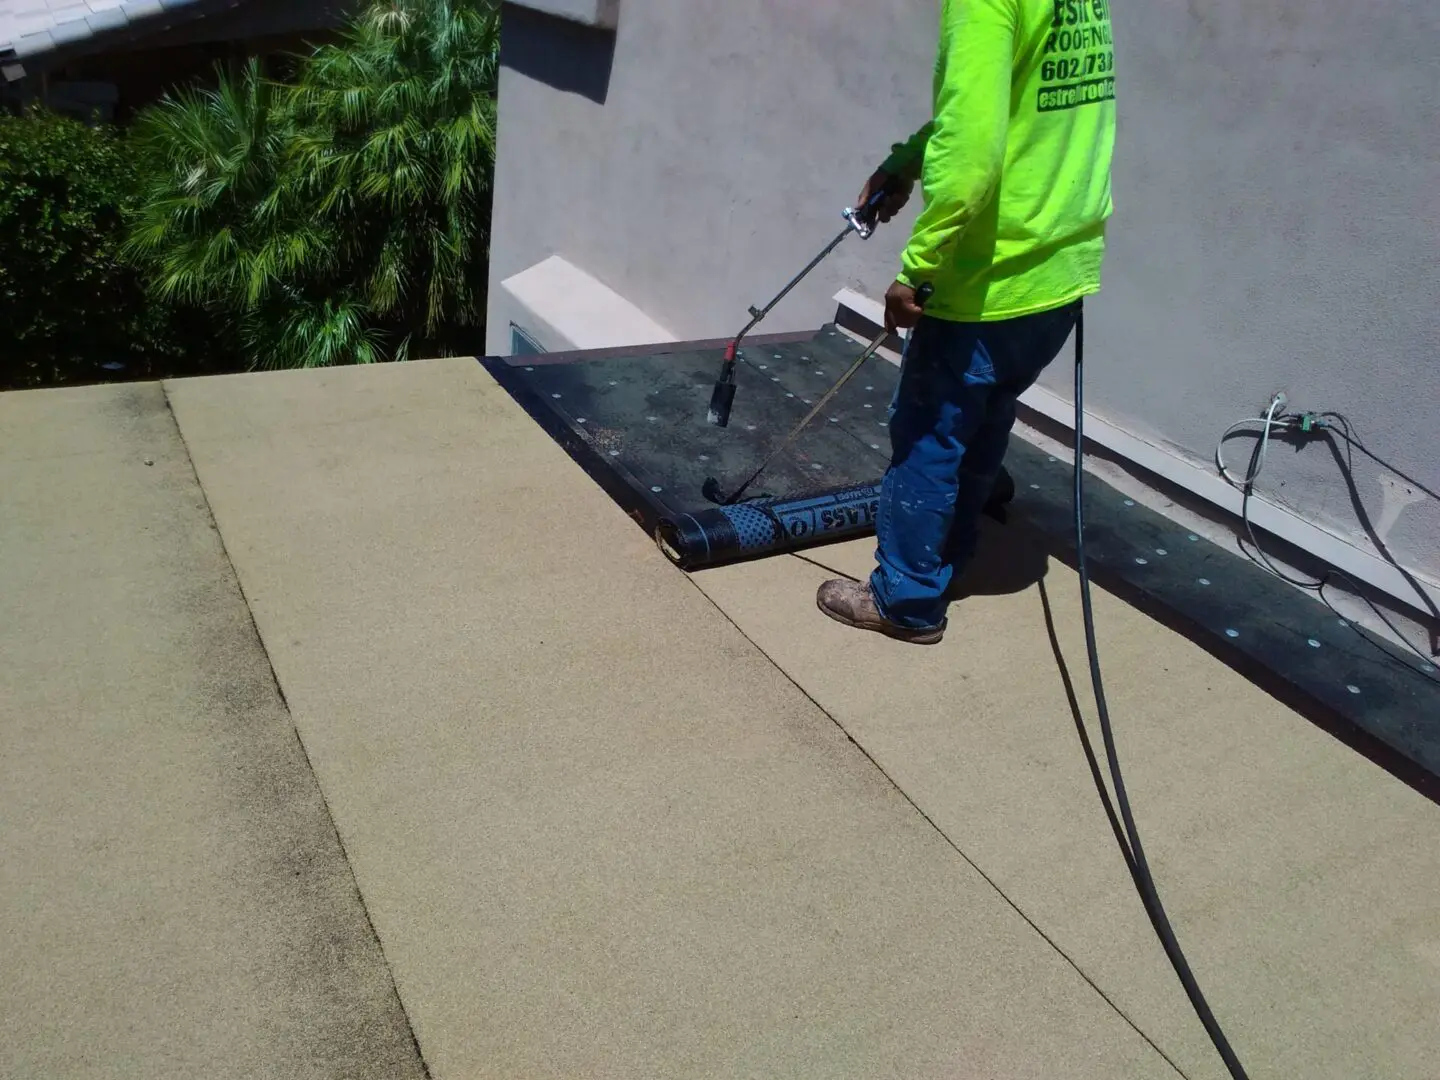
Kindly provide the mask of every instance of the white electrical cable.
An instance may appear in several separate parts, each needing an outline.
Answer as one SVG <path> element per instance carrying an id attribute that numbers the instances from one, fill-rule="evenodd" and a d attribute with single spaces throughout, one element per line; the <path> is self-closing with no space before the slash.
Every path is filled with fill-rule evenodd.
<path id="1" fill-rule="evenodd" d="M 1289 429 L 1299 426 L 1290 422 L 1276 419 L 1276 412 L 1284 403 L 1284 399 L 1278 395 L 1273 399 L 1265 417 L 1248 418 L 1231 425 L 1222 435 L 1216 448 L 1216 463 L 1221 476 L 1233 486 L 1242 489 L 1253 484 L 1263 470 L 1267 456 L 1269 439 L 1274 428 Z M 1252 460 L 1251 470 L 1243 480 L 1235 478 L 1226 467 L 1223 457 L 1224 442 L 1236 431 L 1253 424 L 1263 425 L 1257 463 Z"/>
<path id="2" fill-rule="evenodd" d="M 1264 469 L 1270 438 L 1275 430 L 1331 431 L 1333 427 L 1322 417 L 1335 414 L 1308 414 L 1292 419 L 1276 417 L 1285 402 L 1284 395 L 1276 394 L 1263 417 L 1248 418 L 1231 425 L 1222 435 L 1216 447 L 1216 466 L 1223 479 L 1243 492 L 1241 511 L 1242 522 L 1252 553 L 1241 539 L 1240 548 L 1246 555 L 1273 575 L 1294 586 L 1316 593 L 1331 611 L 1341 614 L 1324 594 L 1325 587 L 1337 579 L 1349 583 L 1355 595 L 1365 602 L 1408 650 L 1425 663 L 1423 671 L 1383 648 L 1366 635 L 1361 635 L 1395 661 L 1420 675 L 1434 670 L 1434 659 L 1417 646 L 1391 622 L 1372 600 L 1366 597 L 1348 576 L 1335 571 L 1313 581 L 1304 580 L 1287 575 L 1274 564 L 1259 543 L 1249 518 L 1249 504 L 1256 480 Z M 1260 440 L 1252 454 L 1249 468 L 1243 479 L 1235 477 L 1225 464 L 1223 453 L 1224 442 L 1234 433 L 1251 425 L 1261 425 Z M 1355 443 L 1347 424 L 1342 436 L 1348 442 Z"/>

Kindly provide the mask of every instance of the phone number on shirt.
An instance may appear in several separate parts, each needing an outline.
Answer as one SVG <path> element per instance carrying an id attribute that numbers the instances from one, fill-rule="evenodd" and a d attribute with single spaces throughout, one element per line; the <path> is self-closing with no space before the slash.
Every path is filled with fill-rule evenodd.
<path id="1" fill-rule="evenodd" d="M 1112 51 L 1093 53 L 1083 56 L 1044 61 L 1041 68 L 1041 79 L 1046 82 L 1075 79 L 1088 76 L 1110 74 L 1114 69 L 1114 59 Z"/>

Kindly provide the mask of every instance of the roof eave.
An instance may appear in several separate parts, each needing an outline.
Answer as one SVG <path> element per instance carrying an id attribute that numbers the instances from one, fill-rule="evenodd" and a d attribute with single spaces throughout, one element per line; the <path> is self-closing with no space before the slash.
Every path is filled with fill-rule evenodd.
<path id="1" fill-rule="evenodd" d="M 191 0 L 181 3 L 171 3 L 140 18 L 88 25 L 91 32 L 81 35 L 67 36 L 58 41 L 49 33 L 50 44 L 21 52 L 16 41 L 0 50 L 0 64 L 6 81 L 12 82 L 30 75 L 36 75 L 84 56 L 106 51 L 118 45 L 140 40 L 179 26 L 243 4 L 245 0 Z"/>

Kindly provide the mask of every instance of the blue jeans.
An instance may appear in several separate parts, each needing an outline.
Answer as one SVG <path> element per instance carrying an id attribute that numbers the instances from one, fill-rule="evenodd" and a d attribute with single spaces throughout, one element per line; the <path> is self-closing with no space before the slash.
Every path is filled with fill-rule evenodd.
<path id="1" fill-rule="evenodd" d="M 973 557 L 978 539 L 979 518 L 1001 467 L 1016 415 L 1016 402 L 1060 352 L 1075 324 L 1080 302 L 1049 311 L 991 323 L 955 323 L 924 316 L 914 329 L 906 351 L 890 419 L 892 458 L 882 484 L 877 521 L 877 566 L 869 581 L 879 612 L 891 622 L 910 628 L 934 628 L 945 620 L 949 584 Z"/>

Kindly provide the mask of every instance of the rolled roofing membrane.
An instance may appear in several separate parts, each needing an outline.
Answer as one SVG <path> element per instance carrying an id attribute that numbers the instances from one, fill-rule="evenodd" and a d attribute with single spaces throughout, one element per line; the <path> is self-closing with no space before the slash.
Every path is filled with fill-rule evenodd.
<path id="1" fill-rule="evenodd" d="M 661 550 L 680 567 L 687 570 L 795 550 L 818 544 L 856 538 L 873 533 L 880 492 L 879 484 L 861 484 L 801 496 L 763 499 L 662 517 L 653 533 Z"/>

